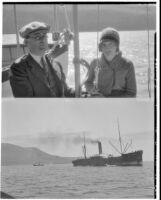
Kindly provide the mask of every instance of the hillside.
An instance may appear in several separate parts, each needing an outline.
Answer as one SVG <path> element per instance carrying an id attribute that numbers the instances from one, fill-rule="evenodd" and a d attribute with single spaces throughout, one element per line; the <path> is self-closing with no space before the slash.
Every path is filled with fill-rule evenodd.
<path id="1" fill-rule="evenodd" d="M 116 27 L 119 30 L 147 30 L 147 9 L 146 4 L 99 4 L 99 28 L 97 23 L 98 17 L 98 8 L 97 4 L 79 4 L 78 8 L 79 22 L 79 31 L 95 31 L 100 30 L 108 26 Z M 37 20 L 38 21 L 43 21 L 47 23 L 51 24 L 53 29 L 55 20 L 53 19 L 54 13 L 53 4 L 18 4 L 16 8 L 17 8 L 17 18 L 18 28 L 22 27 L 26 23 Z M 3 4 L 3 34 L 11 34 L 15 33 L 14 16 L 13 8 L 13 4 Z M 154 3 L 153 5 L 149 5 L 149 29 L 156 29 L 156 7 Z M 59 31 L 67 27 L 67 21 L 65 15 L 64 9 L 60 7 L 57 15 L 58 19 Z M 65 5 L 69 19 L 71 28 L 73 29 L 72 12 L 72 5 L 70 4 Z"/>
<path id="2" fill-rule="evenodd" d="M 45 164 L 50 164 L 50 163 L 55 164 L 59 164 L 72 163 L 70 162 L 74 159 L 72 158 L 61 157 L 57 156 L 48 154 L 42 151 L 37 148 L 32 147 L 28 148 L 22 147 L 15 145 L 6 143 L 2 143 L 1 148 L 1 165 L 18 165 L 33 164 L 39 162 L 41 162 Z"/>

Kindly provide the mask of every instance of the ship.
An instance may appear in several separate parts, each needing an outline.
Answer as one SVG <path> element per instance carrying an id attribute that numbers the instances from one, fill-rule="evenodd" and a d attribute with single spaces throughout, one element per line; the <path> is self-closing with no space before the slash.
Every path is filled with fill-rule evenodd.
<path id="1" fill-rule="evenodd" d="M 100 154 L 89 157 L 86 156 L 86 147 L 85 136 L 84 138 L 84 144 L 82 148 L 83 150 L 84 157 L 82 158 L 77 159 L 73 161 L 72 162 L 74 166 L 106 166 L 107 164 L 107 157 L 106 159 L 103 155 L 102 157 L 102 145 L 100 141 L 96 141 L 98 144 L 98 149 L 99 153 Z"/>
<path id="2" fill-rule="evenodd" d="M 143 150 L 139 150 L 132 152 L 126 153 L 131 145 L 132 144 L 132 140 L 129 144 L 127 143 L 124 148 L 123 148 L 121 136 L 120 131 L 119 124 L 119 120 L 118 123 L 118 130 L 119 136 L 120 150 L 119 150 L 110 142 L 109 142 L 114 149 L 121 155 L 119 156 L 117 156 L 109 155 L 107 159 L 107 165 L 125 166 L 141 166 L 143 165 L 143 161 L 142 157 L 143 153 Z"/>

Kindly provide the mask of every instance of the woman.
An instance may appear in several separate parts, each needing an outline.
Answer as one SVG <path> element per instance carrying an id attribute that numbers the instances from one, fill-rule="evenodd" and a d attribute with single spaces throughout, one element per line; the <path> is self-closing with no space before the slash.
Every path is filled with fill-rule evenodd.
<path id="1" fill-rule="evenodd" d="M 134 67 L 132 62 L 123 57 L 121 52 L 119 49 L 120 41 L 120 37 L 118 31 L 112 28 L 108 27 L 103 30 L 101 34 L 99 46 L 99 50 L 101 54 L 100 58 L 96 59 L 93 60 L 90 65 L 84 60 L 82 59 L 81 58 L 80 63 L 84 65 L 88 68 L 88 77 L 86 81 L 85 82 L 85 87 L 87 92 L 91 94 L 96 91 L 100 93 L 105 97 L 136 97 L 136 83 Z"/>

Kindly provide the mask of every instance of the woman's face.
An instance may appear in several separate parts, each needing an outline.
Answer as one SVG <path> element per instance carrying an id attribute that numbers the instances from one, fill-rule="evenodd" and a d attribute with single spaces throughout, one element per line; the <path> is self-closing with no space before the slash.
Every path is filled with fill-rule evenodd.
<path id="1" fill-rule="evenodd" d="M 113 40 L 108 40 L 104 42 L 103 42 L 101 46 L 101 50 L 102 52 L 105 56 L 108 61 L 110 61 L 117 55 L 118 47 L 117 43 Z"/>

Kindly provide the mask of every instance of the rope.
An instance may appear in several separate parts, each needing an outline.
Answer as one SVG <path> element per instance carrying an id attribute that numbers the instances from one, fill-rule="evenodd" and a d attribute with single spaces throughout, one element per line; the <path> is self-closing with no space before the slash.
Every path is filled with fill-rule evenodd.
<path id="1" fill-rule="evenodd" d="M 147 30 L 148 44 L 148 88 L 149 98 L 151 98 L 151 73 L 150 58 L 150 46 L 149 42 L 150 44 L 149 39 L 149 12 L 148 3 L 146 7 L 147 9 L 147 13 L 146 11 L 147 15 Z"/>
<path id="2" fill-rule="evenodd" d="M 53 5 L 54 13 L 54 22 L 53 26 L 54 32 L 58 32 L 59 28 L 59 27 L 58 23 L 59 25 L 58 20 L 58 8 L 56 4 Z"/>
<path id="3" fill-rule="evenodd" d="M 53 12 L 54 18 L 53 22 L 52 37 L 53 42 L 54 41 L 58 41 L 60 35 L 59 31 L 59 27 L 58 23 L 59 25 L 58 21 L 59 17 L 58 19 L 58 7 L 55 3 L 53 6 Z"/>
<path id="4" fill-rule="evenodd" d="M 73 22 L 74 38 L 74 55 L 75 59 L 79 59 L 80 55 L 79 57 L 79 30 L 78 26 L 79 28 L 78 19 L 78 6 L 77 4 L 73 4 L 72 6 L 73 16 Z M 76 91 L 75 93 L 76 97 L 80 97 L 81 92 L 80 81 L 80 65 L 79 63 L 75 63 L 75 91 Z"/>
<path id="5" fill-rule="evenodd" d="M 95 88 L 97 91 L 98 87 L 98 65 L 99 61 L 98 61 L 99 47 L 98 49 L 99 43 L 99 32 L 100 18 L 100 8 L 98 3 L 97 6 L 97 64 L 96 71 L 95 76 L 96 74 L 95 83 Z"/>
<path id="6" fill-rule="evenodd" d="M 99 41 L 99 29 L 100 15 L 100 8 L 98 3 L 97 5 L 97 12 L 98 10 L 97 15 L 97 62 L 98 62 L 98 57 L 99 51 L 98 47 Z M 98 64 L 98 63 L 97 63 L 97 64 Z"/>
<path id="7" fill-rule="evenodd" d="M 59 28 L 58 17 L 58 6 L 56 5 L 54 5 L 54 11 L 55 17 L 54 15 L 55 19 L 55 32 L 59 32 Z"/>
<path id="8" fill-rule="evenodd" d="M 64 11 L 65 15 L 65 17 L 67 25 L 67 27 L 71 32 L 71 28 L 68 15 L 67 10 L 65 6 L 63 6 L 64 8 L 65 13 Z"/>
<path id="9" fill-rule="evenodd" d="M 53 4 L 53 9 L 52 7 L 53 13 L 53 19 L 51 24 L 53 25 L 52 28 L 52 32 L 55 32 L 57 28 L 56 25 L 56 4 Z"/>
<path id="10" fill-rule="evenodd" d="M 15 25 L 16 33 L 17 47 L 17 59 L 20 55 L 20 45 L 18 32 L 17 19 L 16 10 L 16 6 L 14 3 L 13 7 L 14 5 L 14 17 Z"/>

